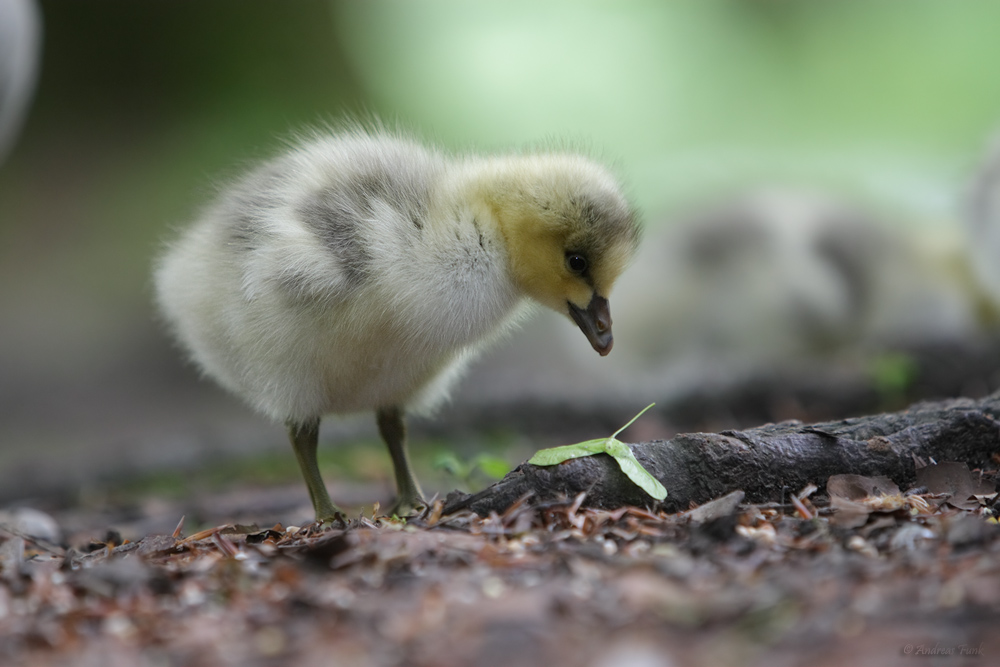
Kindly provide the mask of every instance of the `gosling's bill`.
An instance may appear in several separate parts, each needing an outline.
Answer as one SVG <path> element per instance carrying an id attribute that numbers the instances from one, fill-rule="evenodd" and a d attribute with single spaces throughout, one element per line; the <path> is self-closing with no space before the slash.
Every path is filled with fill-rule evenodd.
<path id="1" fill-rule="evenodd" d="M 427 411 L 443 400 L 465 363 L 510 327 L 529 299 L 570 317 L 601 356 L 610 352 L 613 342 L 609 292 L 635 251 L 640 236 L 635 214 L 609 170 L 581 155 L 555 152 L 501 155 L 450 155 L 398 135 L 354 129 L 340 134 L 314 135 L 232 183 L 166 251 L 155 270 L 157 303 L 180 343 L 202 371 L 270 418 L 285 422 L 319 521 L 332 519 L 342 512 L 330 499 L 317 467 L 316 452 L 321 416 L 373 410 L 392 459 L 398 491 L 397 514 L 407 512 L 424 502 L 409 465 L 405 439 L 404 411 Z"/>

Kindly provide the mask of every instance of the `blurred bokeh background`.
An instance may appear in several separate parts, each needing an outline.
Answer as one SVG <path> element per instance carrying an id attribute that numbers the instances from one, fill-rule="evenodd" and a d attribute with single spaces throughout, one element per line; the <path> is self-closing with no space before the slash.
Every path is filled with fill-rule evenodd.
<path id="1" fill-rule="evenodd" d="M 18 86 L 4 69 L 0 147 L 0 502 L 59 496 L 70 503 L 143 471 L 201 468 L 238 455 L 291 457 L 281 428 L 266 423 L 187 368 L 160 329 L 151 305 L 150 268 L 160 245 L 211 197 L 214 183 L 279 149 L 295 130 L 373 114 L 454 150 L 495 150 L 565 139 L 612 163 L 624 179 L 648 229 L 643 254 L 611 296 L 617 331 L 615 353 L 599 360 L 569 323 L 542 313 L 475 367 L 437 422 L 414 425 L 426 438 L 501 432 L 530 450 L 553 431 L 567 434 L 596 414 L 621 423 L 652 400 L 662 405 L 632 438 L 662 436 L 684 427 L 735 425 L 758 418 L 810 417 L 801 395 L 817 395 L 822 415 L 876 407 L 924 382 L 925 392 L 982 394 L 1000 386 L 994 366 L 995 287 L 991 287 L 993 177 L 984 169 L 989 139 L 1000 118 L 1000 5 L 986 0 L 952 3 L 926 0 L 820 3 L 726 0 L 697 2 L 477 2 L 190 0 L 163 3 L 0 0 L 0 62 L 35 84 Z M 329 441 L 372 438 L 368 419 L 336 421 L 323 431 Z M 370 467 L 388 483 L 388 463 L 376 445 Z M 960 384 L 927 384 L 950 368 L 964 374 Z M 726 398 L 763 405 L 759 411 L 724 405 Z M 854 398 L 838 404 L 838 387 Z"/>

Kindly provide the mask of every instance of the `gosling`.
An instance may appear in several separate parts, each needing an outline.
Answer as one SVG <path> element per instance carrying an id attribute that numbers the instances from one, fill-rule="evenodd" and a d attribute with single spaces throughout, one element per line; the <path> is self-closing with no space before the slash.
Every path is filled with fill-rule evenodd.
<path id="1" fill-rule="evenodd" d="M 411 469 L 405 441 L 404 412 L 428 412 L 444 399 L 466 362 L 511 327 L 530 300 L 570 317 L 601 356 L 609 354 L 613 343 L 608 293 L 638 247 L 639 229 L 635 214 L 610 171 L 580 155 L 555 152 L 493 156 L 452 156 L 392 133 L 355 128 L 338 134 L 315 134 L 231 184 L 165 252 L 155 270 L 156 296 L 161 313 L 199 369 L 268 417 L 285 424 L 319 522 L 343 518 L 343 513 L 331 500 L 316 463 L 320 417 L 373 410 L 394 467 L 398 501 L 391 511 L 403 516 L 426 503 Z"/>

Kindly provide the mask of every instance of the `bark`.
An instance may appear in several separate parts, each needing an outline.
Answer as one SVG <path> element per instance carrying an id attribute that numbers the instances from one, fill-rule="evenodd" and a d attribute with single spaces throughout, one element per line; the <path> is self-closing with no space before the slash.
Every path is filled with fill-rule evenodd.
<path id="1" fill-rule="evenodd" d="M 889 477 L 903 490 L 913 485 L 916 468 L 930 460 L 966 462 L 971 468 L 996 465 L 990 461 L 1000 450 L 1000 396 L 1000 392 L 979 400 L 961 399 L 917 404 L 904 411 L 808 425 L 794 420 L 740 431 L 682 434 L 671 439 L 629 444 L 638 460 L 666 487 L 669 496 L 658 504 L 622 474 L 615 461 L 605 454 L 571 460 L 555 466 L 540 467 L 524 463 L 491 487 L 473 496 L 449 495 L 445 512 L 468 508 L 483 516 L 492 511 L 501 513 L 526 494 L 535 503 L 573 497 L 585 490 L 587 506 L 609 508 L 631 505 L 660 508 L 670 512 L 681 511 L 736 490 L 745 491 L 747 502 L 777 502 L 811 483 L 824 488 L 829 475 L 847 473 Z"/>

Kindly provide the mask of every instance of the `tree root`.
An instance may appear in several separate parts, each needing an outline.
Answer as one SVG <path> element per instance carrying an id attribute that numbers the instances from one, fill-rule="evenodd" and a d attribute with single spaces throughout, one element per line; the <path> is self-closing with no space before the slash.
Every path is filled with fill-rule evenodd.
<path id="1" fill-rule="evenodd" d="M 629 444 L 637 458 L 669 491 L 665 501 L 655 502 L 621 472 L 615 460 L 605 454 L 573 459 L 552 467 L 522 464 L 497 483 L 475 495 L 450 494 L 445 504 L 445 514 L 468 508 L 481 515 L 501 513 L 525 496 L 531 496 L 531 502 L 544 502 L 586 494 L 585 505 L 604 509 L 632 505 L 677 512 L 737 490 L 745 491 L 747 502 L 776 502 L 812 483 L 823 489 L 829 476 L 842 473 L 889 477 L 903 490 L 914 483 L 917 468 L 932 460 L 966 462 L 971 468 L 997 465 L 993 457 L 1000 452 L 1000 391 L 981 400 L 961 399 L 916 404 L 904 411 L 809 425 L 794 420 L 740 431 L 681 434 L 671 439 Z"/>

